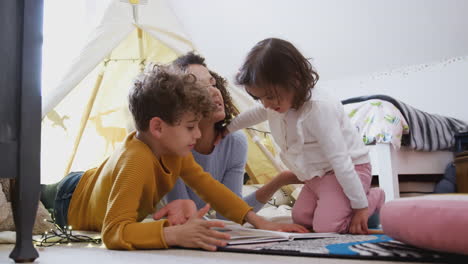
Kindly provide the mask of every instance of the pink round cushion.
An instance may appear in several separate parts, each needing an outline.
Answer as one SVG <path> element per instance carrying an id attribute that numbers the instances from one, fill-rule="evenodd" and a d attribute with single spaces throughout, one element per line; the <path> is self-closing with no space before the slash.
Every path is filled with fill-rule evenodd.
<path id="1" fill-rule="evenodd" d="M 431 195 L 396 199 L 384 204 L 380 213 L 380 219 L 384 233 L 389 236 L 404 243 L 418 247 L 440 251 L 464 254 L 468 254 L 468 195 L 458 194 L 445 194 L 443 195 Z"/>

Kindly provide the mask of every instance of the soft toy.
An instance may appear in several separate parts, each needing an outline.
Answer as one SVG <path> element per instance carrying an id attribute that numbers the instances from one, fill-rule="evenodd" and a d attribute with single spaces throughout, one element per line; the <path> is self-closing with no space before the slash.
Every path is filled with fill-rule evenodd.
<path id="1" fill-rule="evenodd" d="M 15 226 L 14 222 L 12 209 L 11 204 L 10 179 L 0 179 L 0 231 L 15 231 Z M 33 229 L 33 235 L 38 235 L 56 227 L 50 222 L 51 218 L 48 212 L 40 201 L 39 204 Z M 44 219 L 48 220 L 50 221 L 44 221 Z"/>

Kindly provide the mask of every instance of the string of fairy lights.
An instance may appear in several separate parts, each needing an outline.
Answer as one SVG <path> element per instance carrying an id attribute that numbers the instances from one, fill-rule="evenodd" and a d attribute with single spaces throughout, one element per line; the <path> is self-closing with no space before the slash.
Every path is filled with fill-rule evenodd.
<path id="1" fill-rule="evenodd" d="M 48 247 L 60 244 L 66 244 L 70 246 L 74 243 L 88 243 L 88 247 L 92 247 L 94 245 L 101 245 L 102 241 L 100 237 L 94 238 L 93 237 L 81 234 L 74 234 L 73 231 L 72 226 L 64 226 L 62 227 L 55 223 L 55 218 L 51 214 L 51 220 L 45 219 L 43 220 L 52 223 L 55 227 L 55 229 L 50 229 L 49 231 L 45 231 L 41 236 L 40 239 L 33 239 L 33 242 L 36 247 Z"/>

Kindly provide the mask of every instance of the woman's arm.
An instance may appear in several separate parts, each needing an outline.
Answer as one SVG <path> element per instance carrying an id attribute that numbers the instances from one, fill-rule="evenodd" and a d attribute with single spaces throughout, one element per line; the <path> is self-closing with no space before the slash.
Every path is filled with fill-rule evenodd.
<path id="1" fill-rule="evenodd" d="M 264 185 L 259 189 L 255 192 L 256 198 L 257 201 L 264 204 L 269 201 L 276 191 L 277 191 L 282 187 L 286 185 L 293 184 L 299 184 L 303 183 L 295 176 L 295 174 L 290 171 L 284 171 L 280 173 L 270 181 Z"/>
<path id="2" fill-rule="evenodd" d="M 192 199 L 189 194 L 187 188 L 188 188 L 185 184 L 181 178 L 177 179 L 176 183 L 173 188 L 164 198 L 166 199 L 167 203 L 169 203 L 176 200 L 183 199 Z"/>
<path id="3" fill-rule="evenodd" d="M 227 218 L 235 222 L 242 224 L 246 213 L 252 209 L 251 207 L 247 205 L 244 201 L 219 181 L 213 178 L 209 173 L 205 172 L 199 164 L 195 162 L 192 155 L 184 157 L 184 163 L 180 172 L 180 176 L 189 187 L 204 201 L 210 204 L 211 207 Z"/>
<path id="4" fill-rule="evenodd" d="M 247 196 L 243 196 L 242 192 L 245 169 L 247 161 L 247 157 L 248 145 L 246 137 L 243 132 L 239 131 L 230 135 L 230 137 L 225 139 L 226 141 L 222 144 L 218 146 L 220 153 L 223 153 L 223 157 L 219 161 L 220 163 L 227 164 L 221 176 L 216 178 L 238 196 L 243 198 L 244 201 L 252 207 L 255 212 L 259 211 L 265 204 L 257 201 L 255 193 L 250 194 Z M 216 214 L 218 218 L 225 219 L 220 214 Z"/>

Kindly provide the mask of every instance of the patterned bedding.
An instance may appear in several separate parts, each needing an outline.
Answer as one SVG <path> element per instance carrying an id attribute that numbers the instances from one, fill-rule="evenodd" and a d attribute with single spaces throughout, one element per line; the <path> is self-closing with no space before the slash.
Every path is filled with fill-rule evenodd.
<path id="1" fill-rule="evenodd" d="M 455 136 L 461 133 L 468 132 L 468 124 L 461 120 L 436 114 L 432 114 L 422 111 L 389 96 L 385 95 L 371 95 L 369 96 L 361 96 L 347 99 L 342 101 L 343 105 L 351 104 L 373 100 L 381 100 L 390 103 L 397 108 L 403 117 L 410 129 L 408 134 L 403 133 L 401 145 L 417 151 L 426 151 L 453 150 L 455 146 Z"/>
<path id="2" fill-rule="evenodd" d="M 400 149 L 402 134 L 409 134 L 409 127 L 401 112 L 391 103 L 383 100 L 375 99 L 360 102 L 347 104 L 344 105 L 344 109 L 359 132 L 365 144 L 388 143 L 392 144 L 396 149 Z"/>

